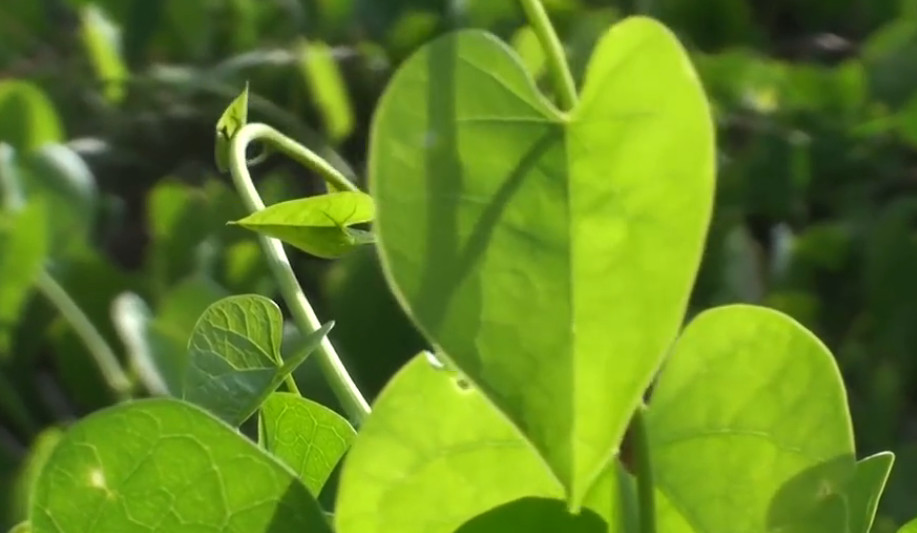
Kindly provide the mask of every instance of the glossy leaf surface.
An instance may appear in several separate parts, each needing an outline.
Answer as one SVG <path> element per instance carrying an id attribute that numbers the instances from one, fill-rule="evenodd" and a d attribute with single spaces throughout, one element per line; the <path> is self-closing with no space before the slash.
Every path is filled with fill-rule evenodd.
<path id="1" fill-rule="evenodd" d="M 30 516 L 34 533 L 121 533 L 138 530 L 167 533 L 187 533 L 203 531 L 221 531 L 237 533 L 329 533 L 330 529 L 315 500 L 294 474 L 236 431 L 197 408 L 178 400 L 161 398 L 134 402 L 96 412 L 72 426 L 49 459 L 39 478 Z"/>
<path id="2" fill-rule="evenodd" d="M 853 496 L 857 492 L 871 494 L 881 490 L 888 467 L 875 459 L 856 465 L 852 432 L 842 380 L 831 354 L 817 338 L 789 317 L 769 309 L 738 305 L 709 310 L 696 317 L 681 336 L 663 370 L 651 398 L 647 422 L 656 483 L 661 493 L 660 527 L 670 532 L 799 531 L 831 533 L 872 521 L 873 508 L 866 503 L 871 497 Z M 860 528 L 850 532 L 867 533 Z"/>
<path id="3" fill-rule="evenodd" d="M 183 398 L 206 409 L 232 424 L 237 425 L 245 421 L 297 366 L 301 364 L 331 328 L 332 324 L 328 323 L 308 338 L 303 349 L 285 362 L 280 355 L 283 321 L 279 307 L 269 299 L 255 295 L 242 295 L 225 298 L 210 306 L 199 319 L 189 342 L 189 358 L 184 381 Z"/>
<path id="4" fill-rule="evenodd" d="M 235 224 L 268 236 L 279 239 L 313 255 L 324 258 L 340 257 L 357 246 L 373 242 L 372 235 L 365 231 L 354 229 L 347 226 L 371 222 L 375 214 L 373 199 L 365 193 L 352 191 L 341 191 L 277 203 L 235 222 Z"/>
<path id="5" fill-rule="evenodd" d="M 355 436 L 355 431 L 346 419 L 323 405 L 291 393 L 275 392 L 269 396 L 260 408 L 259 431 L 259 441 L 264 448 L 295 471 L 306 486 L 317 497 L 336 466 L 350 446 Z"/>
<path id="6" fill-rule="evenodd" d="M 634 17 L 611 28 L 595 49 L 578 106 L 569 115 L 558 112 L 540 95 L 515 54 L 493 36 L 470 30 L 439 38 L 405 61 L 381 100 L 372 128 L 369 171 L 370 190 L 378 207 L 376 228 L 389 279 L 401 300 L 430 341 L 443 350 L 525 434 L 540 451 L 576 506 L 622 438 L 626 424 L 680 325 L 699 262 L 710 214 L 714 173 L 713 127 L 703 92 L 686 55 L 674 36 L 653 20 Z"/>

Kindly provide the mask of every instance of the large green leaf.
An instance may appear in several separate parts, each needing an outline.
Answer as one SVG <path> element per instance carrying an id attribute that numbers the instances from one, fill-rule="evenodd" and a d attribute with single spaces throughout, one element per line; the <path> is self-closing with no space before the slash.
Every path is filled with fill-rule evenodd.
<path id="1" fill-rule="evenodd" d="M 483 395 L 464 384 L 456 373 L 441 368 L 426 355 L 418 355 L 395 375 L 376 400 L 372 414 L 365 422 L 344 462 L 335 516 L 336 530 L 340 533 L 367 533 L 401 531 L 422 531 L 426 533 L 453 533 L 464 525 L 471 531 L 498 523 L 508 531 L 525 530 L 528 518 L 518 511 L 519 507 L 534 507 L 562 523 L 593 525 L 593 519 L 558 516 L 548 499 L 562 503 L 563 490 L 533 448 Z M 624 518 L 616 475 L 603 476 L 587 500 L 588 514 L 595 514 L 606 520 Z M 613 533 L 628 531 L 617 527 L 607 530 Z M 474 518 L 489 512 L 490 517 Z"/>
<path id="2" fill-rule="evenodd" d="M 667 362 L 651 398 L 647 421 L 655 479 L 661 493 L 660 522 L 671 533 L 706 533 L 777 530 L 833 533 L 847 529 L 852 533 L 867 533 L 875 509 L 873 496 L 882 490 L 889 463 L 881 458 L 855 463 L 853 436 L 843 383 L 831 354 L 811 333 L 787 316 L 768 309 L 741 305 L 713 309 L 698 316 L 685 330 Z"/>
<path id="3" fill-rule="evenodd" d="M 223 299 L 210 306 L 199 319 L 189 341 L 189 357 L 184 381 L 183 398 L 206 409 L 234 425 L 238 425 L 251 416 L 268 395 L 276 389 L 286 377 L 310 355 L 334 324 L 329 322 L 308 337 L 303 348 L 295 356 L 284 361 L 280 354 L 283 320 L 280 310 L 272 300 L 256 295 L 240 295 Z"/>
<path id="4" fill-rule="evenodd" d="M 239 533 L 331 533 L 315 500 L 294 474 L 236 431 L 197 408 L 175 399 L 160 398 L 133 402 L 96 412 L 72 426 L 51 456 L 38 479 L 30 516 L 34 533 L 122 533 L 130 531 L 173 533 L 220 531 Z"/>
<path id="5" fill-rule="evenodd" d="M 625 426 L 678 330 L 699 262 L 710 216 L 714 178 L 713 126 L 703 91 L 680 44 L 664 27 L 647 18 L 631 18 L 613 27 L 598 44 L 590 64 L 580 102 L 569 115 L 555 110 L 538 92 L 517 57 L 495 37 L 473 30 L 442 37 L 414 54 L 395 75 L 378 108 L 372 128 L 369 170 L 370 190 L 377 202 L 377 231 L 388 278 L 418 325 L 533 442 L 565 487 L 575 507 L 623 437 Z"/>
<path id="6" fill-rule="evenodd" d="M 310 254 L 324 258 L 338 258 L 358 246 L 373 242 L 372 233 L 347 227 L 347 226 L 372 222 L 375 212 L 374 200 L 367 194 L 356 191 L 341 191 L 277 203 L 233 223 L 268 236 L 282 240 Z"/>
<path id="7" fill-rule="evenodd" d="M 350 446 L 355 436 L 355 431 L 346 419 L 324 406 L 295 394 L 278 392 L 270 395 L 261 406 L 259 422 L 259 442 L 271 453 L 293 469 L 316 498 L 337 464 Z"/>

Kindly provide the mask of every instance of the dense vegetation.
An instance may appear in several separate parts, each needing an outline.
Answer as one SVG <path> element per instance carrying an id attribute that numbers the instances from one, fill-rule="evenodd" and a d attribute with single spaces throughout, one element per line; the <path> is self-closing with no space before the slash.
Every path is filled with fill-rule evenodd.
<path id="1" fill-rule="evenodd" d="M 58 437 L 58 425 L 151 388 L 99 360 L 137 361 L 149 354 L 184 350 L 198 317 L 219 298 L 242 293 L 277 294 L 269 269 L 250 233 L 225 224 L 247 214 L 230 181 L 214 167 L 213 124 L 247 81 L 250 85 L 249 118 L 268 122 L 316 151 L 363 187 L 371 115 L 394 70 L 422 44 L 447 31 L 464 27 L 485 28 L 511 43 L 547 93 L 552 90 L 543 53 L 515 1 L 282 1 L 6 0 L 0 7 L 0 176 L 4 209 L 0 224 L 0 461 L 6 527 L 23 518 L 25 488 L 41 455 Z M 891 449 L 897 457 L 878 521 L 899 524 L 914 516 L 917 466 L 917 396 L 917 242 L 912 235 L 917 209 L 917 3 L 906 0 L 849 0 L 681 2 L 674 0 L 603 2 L 556 0 L 545 3 L 567 48 L 575 80 L 580 83 L 596 41 L 612 23 L 631 13 L 651 14 L 670 26 L 689 49 L 714 109 L 718 131 L 718 183 L 714 219 L 688 316 L 725 303 L 754 303 L 784 311 L 815 332 L 835 354 L 847 385 L 860 456 Z M 295 254 L 296 272 L 321 316 L 336 320 L 331 337 L 362 391 L 371 397 L 425 344 L 389 291 L 371 247 L 332 262 Z M 320 191 L 321 180 L 275 157 L 255 170 L 267 204 Z M 336 403 L 311 358 L 295 375 L 306 395 L 330 406 Z M 301 341 L 291 329 L 285 339 L 291 351 Z"/>

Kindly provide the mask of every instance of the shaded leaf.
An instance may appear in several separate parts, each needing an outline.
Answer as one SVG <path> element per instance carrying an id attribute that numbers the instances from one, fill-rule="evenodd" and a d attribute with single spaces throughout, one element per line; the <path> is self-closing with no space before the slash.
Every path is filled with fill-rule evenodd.
<path id="1" fill-rule="evenodd" d="M 313 255 L 324 258 L 337 258 L 358 246 L 375 242 L 372 234 L 366 231 L 351 228 L 347 226 L 371 222 L 376 214 L 373 199 L 365 193 L 354 191 L 341 191 L 277 203 L 233 223 L 271 237 L 279 239 Z"/>
<path id="2" fill-rule="evenodd" d="M 607 533 L 608 529 L 601 517 L 587 509 L 577 515 L 570 514 L 563 501 L 540 498 L 524 498 L 500 506 L 481 514 L 462 525 L 455 533 L 503 533 L 509 531 L 524 531 L 528 533 Z"/>
<path id="3" fill-rule="evenodd" d="M 539 93 L 517 57 L 493 36 L 469 30 L 437 39 L 404 62 L 383 96 L 373 122 L 369 162 L 369 189 L 378 206 L 376 229 L 389 281 L 420 328 L 532 441 L 565 487 L 575 508 L 621 441 L 626 425 L 680 326 L 699 263 L 710 215 L 714 178 L 713 126 L 703 91 L 682 47 L 670 32 L 653 20 L 637 17 L 613 26 L 598 43 L 588 69 L 580 103 L 569 115 L 556 111 Z"/>
<path id="4" fill-rule="evenodd" d="M 324 406 L 295 394 L 276 392 L 268 397 L 261 406 L 259 422 L 259 442 L 268 451 L 295 471 L 316 498 L 339 461 L 350 446 L 356 433 L 346 419 Z"/>
<path id="5" fill-rule="evenodd" d="M 56 448 L 39 476 L 30 515 L 34 533 L 120 533 L 142 529 L 149 531 L 173 532 L 196 530 L 217 530 L 248 533 L 289 532 L 331 533 L 317 502 L 295 475 L 239 433 L 199 409 L 178 400 L 160 398 L 132 402 L 96 412 L 73 425 Z"/>
<path id="6" fill-rule="evenodd" d="M 210 306 L 199 319 L 190 338 L 188 361 L 184 379 L 183 398 L 205 408 L 233 425 L 239 425 L 251 415 L 271 392 L 314 350 L 334 324 L 328 323 L 306 339 L 306 348 L 284 362 L 280 354 L 283 320 L 281 312 L 275 303 L 268 299 L 257 295 L 242 295 L 225 298 Z"/>

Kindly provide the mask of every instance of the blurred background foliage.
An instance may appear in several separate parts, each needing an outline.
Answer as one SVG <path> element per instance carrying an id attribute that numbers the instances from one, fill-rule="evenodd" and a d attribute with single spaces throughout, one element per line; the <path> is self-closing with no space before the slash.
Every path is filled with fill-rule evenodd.
<path id="1" fill-rule="evenodd" d="M 144 364 L 180 354 L 198 315 L 213 301 L 230 293 L 276 294 L 254 236 L 224 223 L 244 213 L 227 180 L 213 164 L 213 127 L 222 110 L 248 80 L 252 88 L 250 119 L 268 122 L 312 147 L 353 179 L 362 179 L 371 112 L 391 73 L 406 56 L 435 35 L 460 27 L 486 28 L 511 44 L 546 91 L 543 57 L 514 0 L 3 0 L 0 4 L 0 426 L 0 528 L 21 519 L 30 478 L 66 422 L 132 394 L 155 392 L 157 384 L 144 379 Z M 566 46 L 576 77 L 580 80 L 594 42 L 612 22 L 632 13 L 649 14 L 666 22 L 690 49 L 712 102 L 719 133 L 719 181 L 715 219 L 691 312 L 724 303 L 751 302 L 784 310 L 811 328 L 836 354 L 849 390 L 860 456 L 888 448 L 899 455 L 875 531 L 889 531 L 917 510 L 917 90 L 917 0 L 552 0 L 545 2 Z M 389 294 L 372 250 L 367 249 L 334 263 L 295 254 L 296 267 L 321 316 L 337 320 L 331 336 L 363 389 L 372 397 L 399 366 L 424 345 Z M 318 191 L 318 178 L 274 158 L 256 171 L 267 204 Z M 132 390 L 113 388 L 87 349 L 107 351 L 129 367 Z M 308 395 L 334 405 L 314 365 L 306 364 L 297 375 Z M 87 318 L 101 336 L 95 346 L 85 344 Z"/>

